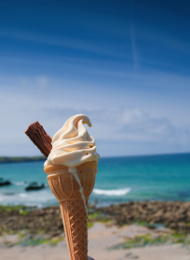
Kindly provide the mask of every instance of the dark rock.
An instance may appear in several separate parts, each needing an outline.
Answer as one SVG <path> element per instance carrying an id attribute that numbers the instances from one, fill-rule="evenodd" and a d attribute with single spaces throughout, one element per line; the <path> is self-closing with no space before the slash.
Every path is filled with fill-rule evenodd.
<path id="1" fill-rule="evenodd" d="M 5 180 L 2 178 L 0 178 L 0 187 L 3 186 L 8 186 L 12 184 L 10 181 L 6 180 Z"/>
<path id="2" fill-rule="evenodd" d="M 46 185 L 42 184 L 41 185 L 35 182 L 33 182 L 29 184 L 25 189 L 27 191 L 35 190 L 39 190 L 45 188 L 45 186 Z"/>

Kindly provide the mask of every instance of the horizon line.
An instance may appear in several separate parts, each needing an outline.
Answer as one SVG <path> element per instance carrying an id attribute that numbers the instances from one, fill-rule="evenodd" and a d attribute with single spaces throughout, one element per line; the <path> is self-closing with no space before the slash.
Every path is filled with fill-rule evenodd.
<path id="1" fill-rule="evenodd" d="M 190 154 L 190 150 L 189 152 L 182 152 L 166 153 L 151 154 L 147 154 L 131 155 L 120 155 L 104 156 L 100 156 L 100 158 L 108 158 L 121 157 L 119 158 L 124 157 L 139 157 L 158 156 L 177 155 Z M 34 155 L 30 156 L 0 156 L 0 158 L 30 158 L 39 157 L 37 158 L 41 157 L 45 159 L 47 158 L 42 155 Z"/>

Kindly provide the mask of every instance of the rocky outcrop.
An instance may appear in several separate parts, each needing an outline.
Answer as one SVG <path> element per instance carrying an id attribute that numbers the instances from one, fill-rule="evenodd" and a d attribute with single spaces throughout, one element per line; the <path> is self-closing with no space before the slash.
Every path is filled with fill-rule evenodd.
<path id="1" fill-rule="evenodd" d="M 134 202 L 124 203 L 103 208 L 99 209 L 99 211 L 104 213 L 114 220 L 117 225 L 122 225 L 133 222 L 147 222 L 151 226 L 157 223 L 161 223 L 170 228 L 185 233 L 190 233 L 190 202 L 163 202 L 155 201 L 151 202 L 147 201 L 148 202 Z"/>
<path id="2" fill-rule="evenodd" d="M 115 224 L 120 225 L 128 224 L 136 222 L 146 225 L 150 228 L 154 228 L 156 224 L 163 224 L 168 227 L 182 233 L 190 233 L 190 202 L 161 202 L 157 201 L 151 202 L 130 202 L 101 208 L 91 207 L 90 210 L 91 213 L 90 222 L 94 221 L 98 221 L 111 219 Z M 40 232 L 46 233 L 50 238 L 58 236 L 63 232 L 63 228 L 60 210 L 58 206 L 39 209 L 27 209 L 23 207 L 17 210 L 9 208 L 0 207 L 0 234 L 11 230 L 17 232 L 21 230 L 27 230 L 33 234 L 37 234 Z"/>
<path id="3" fill-rule="evenodd" d="M 3 210 L 1 211 L 0 209 L 0 233 L 5 233 L 3 232 L 10 231 L 29 230 L 30 232 L 31 233 L 36 234 L 40 232 L 44 232 L 44 233 L 48 234 L 49 237 L 52 237 L 60 235 L 64 231 L 59 207 L 47 207 L 49 208 L 35 209 L 29 211 L 29 212 L 23 209 L 23 210 L 12 210 L 7 211 Z"/>

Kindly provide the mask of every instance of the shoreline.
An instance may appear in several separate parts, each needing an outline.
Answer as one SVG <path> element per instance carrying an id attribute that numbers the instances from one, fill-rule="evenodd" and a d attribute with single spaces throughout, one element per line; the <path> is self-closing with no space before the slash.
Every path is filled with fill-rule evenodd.
<path id="1" fill-rule="evenodd" d="M 108 207 L 98 208 L 94 205 L 89 206 L 88 224 L 89 242 L 89 255 L 96 259 L 103 260 L 107 259 L 112 260 L 125 259 L 154 260 L 189 260 L 190 240 L 189 236 L 190 232 L 189 226 L 190 208 L 190 202 L 132 202 L 113 205 Z M 63 254 L 65 260 L 69 260 L 69 256 L 59 206 L 54 206 L 38 209 L 33 207 L 17 206 L 0 206 L 0 246 L 2 259 L 8 259 L 23 260 L 27 258 L 29 260 L 36 259 L 38 260 L 45 259 L 49 260 L 53 258 L 59 260 L 63 259 Z M 170 218 L 176 226 L 168 224 Z"/>
<path id="2" fill-rule="evenodd" d="M 109 223 L 121 227 L 125 225 L 136 224 L 149 228 L 150 230 L 159 227 L 165 227 L 175 231 L 176 232 L 184 234 L 190 234 L 190 202 L 174 201 L 165 202 L 163 201 L 130 201 L 130 202 L 113 205 L 106 207 L 97 208 L 96 205 L 89 205 L 89 214 L 88 218 L 90 227 L 96 222 Z M 48 231 L 50 237 L 53 237 L 57 234 L 61 234 L 63 227 L 59 206 L 51 206 L 38 209 L 35 207 L 28 207 L 20 205 L 18 206 L 6 206 L 0 205 L 0 236 L 5 232 L 17 232 L 26 229 L 35 234 L 40 230 Z"/>

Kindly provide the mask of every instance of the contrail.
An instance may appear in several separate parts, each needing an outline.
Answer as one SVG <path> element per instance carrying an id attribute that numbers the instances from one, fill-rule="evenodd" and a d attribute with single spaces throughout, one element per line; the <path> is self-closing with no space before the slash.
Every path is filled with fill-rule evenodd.
<path id="1" fill-rule="evenodd" d="M 133 1 L 131 1 L 131 28 L 130 26 L 131 40 L 132 51 L 133 57 L 133 64 L 134 70 L 136 70 L 138 66 L 138 59 L 137 48 L 136 43 L 135 32 L 134 23 L 133 8 Z"/>

